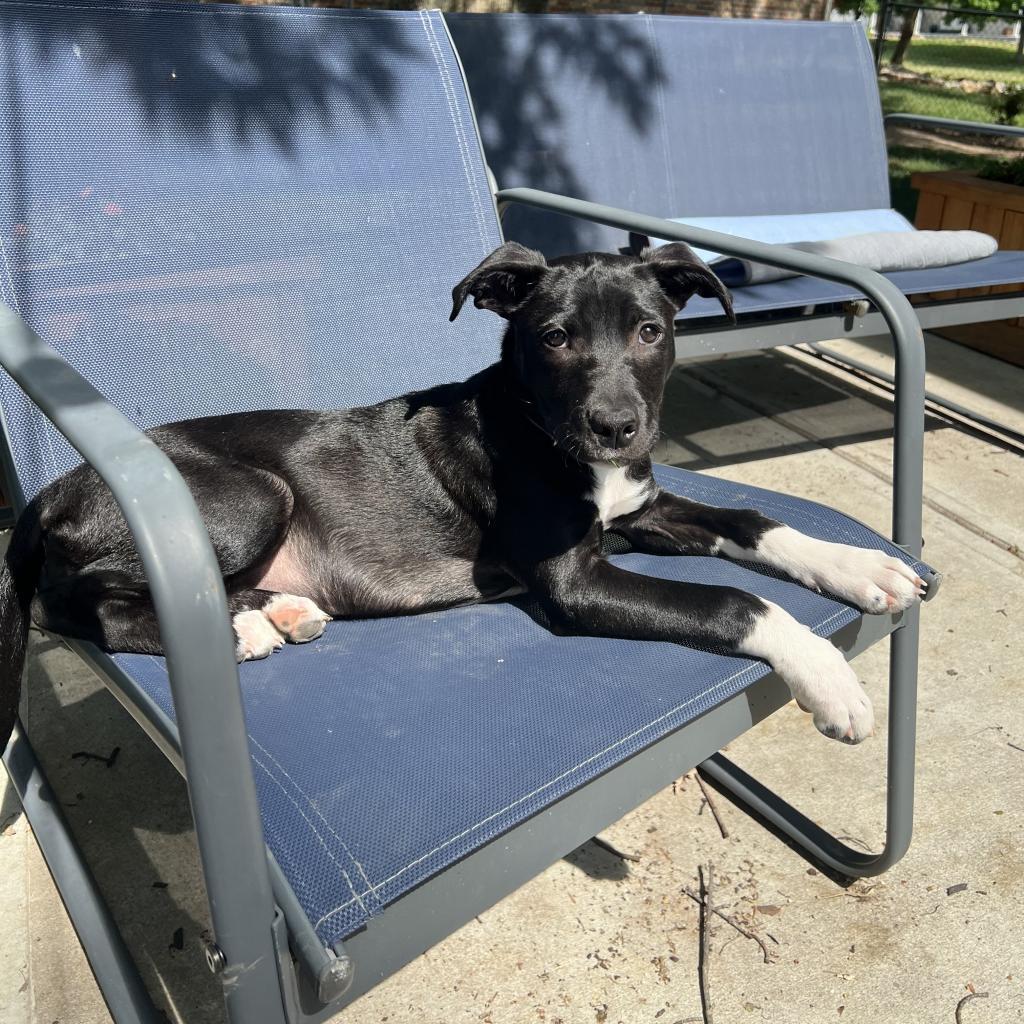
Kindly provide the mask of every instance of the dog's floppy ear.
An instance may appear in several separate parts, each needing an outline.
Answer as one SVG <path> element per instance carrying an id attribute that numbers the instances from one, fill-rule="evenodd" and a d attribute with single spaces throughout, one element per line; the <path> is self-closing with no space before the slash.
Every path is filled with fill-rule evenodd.
<path id="1" fill-rule="evenodd" d="M 736 320 L 729 291 L 708 266 L 684 242 L 674 242 L 655 248 L 645 250 L 640 257 L 641 261 L 652 269 L 662 289 L 678 308 L 682 309 L 694 294 L 709 298 L 716 298 L 732 322 Z"/>
<path id="2" fill-rule="evenodd" d="M 492 252 L 466 277 L 452 291 L 453 305 L 450 320 L 455 321 L 469 293 L 473 295 L 475 307 L 491 310 L 506 318 L 524 302 L 543 275 L 549 268 L 542 254 L 514 242 L 507 242 Z"/>

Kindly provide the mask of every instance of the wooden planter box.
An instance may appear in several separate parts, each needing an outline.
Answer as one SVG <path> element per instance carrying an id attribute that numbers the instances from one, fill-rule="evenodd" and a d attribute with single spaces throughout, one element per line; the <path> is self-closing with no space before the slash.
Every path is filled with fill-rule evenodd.
<path id="1" fill-rule="evenodd" d="M 964 172 L 921 172 L 912 175 L 911 183 L 920 193 L 914 225 L 920 229 L 978 230 L 998 239 L 1000 250 L 1024 250 L 1024 187 L 983 180 Z M 980 324 L 944 327 L 934 333 L 1024 367 L 1024 318 Z M 956 296 L 964 297 L 1019 290 L 1014 286 L 999 286 L 990 288 L 965 289 L 943 294 L 942 298 Z"/>

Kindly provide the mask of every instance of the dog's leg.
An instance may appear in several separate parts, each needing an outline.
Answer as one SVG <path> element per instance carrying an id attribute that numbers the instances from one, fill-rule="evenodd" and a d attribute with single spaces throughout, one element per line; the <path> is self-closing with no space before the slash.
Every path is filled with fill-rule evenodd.
<path id="1" fill-rule="evenodd" d="M 764 601 L 768 611 L 757 617 L 752 628 L 737 646 L 738 652 L 764 659 L 783 678 L 800 707 L 812 715 L 816 728 L 828 737 L 856 744 L 874 732 L 873 710 L 869 697 L 840 651 L 827 640 L 816 635 L 774 602 Z"/>
<path id="2" fill-rule="evenodd" d="M 870 613 L 898 612 L 921 599 L 928 585 L 907 565 L 883 552 L 820 540 L 803 534 L 751 509 L 734 510 L 705 506 L 663 491 L 640 514 L 612 523 L 613 530 L 626 536 L 635 547 L 656 553 L 689 554 L 719 554 L 772 567 L 813 589 L 827 591 Z"/>
<path id="3" fill-rule="evenodd" d="M 109 651 L 162 654 L 159 627 L 144 571 L 127 528 L 107 490 L 88 477 L 56 499 L 74 499 L 74 514 L 59 507 L 46 511 L 46 548 L 52 562 L 33 604 L 32 617 L 37 624 L 72 637 L 89 640 Z M 287 639 L 299 642 L 314 638 L 315 632 L 295 607 L 306 600 L 252 589 L 252 583 L 278 551 L 289 530 L 294 501 L 287 483 L 268 471 L 222 459 L 211 465 L 208 458 L 184 455 L 176 461 L 198 503 L 225 580 L 232 615 L 252 611 L 239 633 L 239 657 L 265 656 Z M 276 624 L 262 610 L 273 601 Z M 103 551 L 96 553 L 96 537 L 103 538 Z M 261 621 L 264 627 L 257 636 L 253 631 Z"/>
<path id="4" fill-rule="evenodd" d="M 32 606 L 32 620 L 41 628 L 91 642 L 106 650 L 128 653 L 162 654 L 159 626 L 147 587 L 140 584 L 123 571 L 99 565 L 60 580 L 41 589 L 34 598 Z"/>
<path id="5" fill-rule="evenodd" d="M 801 706 L 813 715 L 815 726 L 826 736 L 858 744 L 874 730 L 871 702 L 842 655 L 828 640 L 817 636 L 778 606 L 738 589 L 677 582 L 633 574 L 608 563 L 590 549 L 577 548 L 560 557 L 537 565 L 532 572 L 525 564 L 520 570 L 533 592 L 541 598 L 552 621 L 572 632 L 617 638 L 669 641 L 760 658 L 768 662 L 782 677 Z"/>
<path id="6" fill-rule="evenodd" d="M 230 595 L 229 604 L 237 640 L 236 655 L 239 661 L 254 660 L 266 657 L 286 642 L 301 643 L 312 641 L 320 636 L 331 617 L 307 597 L 262 590 L 242 590 Z"/>
<path id="7" fill-rule="evenodd" d="M 785 525 L 778 524 L 761 535 L 753 546 L 745 546 L 724 537 L 719 551 L 728 557 L 767 565 L 783 572 L 812 589 L 829 592 L 871 614 L 895 613 L 904 610 L 925 596 L 927 585 L 910 566 L 882 551 L 825 541 L 805 535 Z"/>

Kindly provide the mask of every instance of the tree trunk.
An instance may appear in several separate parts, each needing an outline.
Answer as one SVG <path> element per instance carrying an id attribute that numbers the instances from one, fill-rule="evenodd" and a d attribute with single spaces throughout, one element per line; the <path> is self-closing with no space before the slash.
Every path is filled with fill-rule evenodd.
<path id="1" fill-rule="evenodd" d="M 899 37 L 890 64 L 896 66 L 902 66 L 904 58 L 912 40 L 917 17 L 917 10 L 911 10 L 904 16 Z"/>

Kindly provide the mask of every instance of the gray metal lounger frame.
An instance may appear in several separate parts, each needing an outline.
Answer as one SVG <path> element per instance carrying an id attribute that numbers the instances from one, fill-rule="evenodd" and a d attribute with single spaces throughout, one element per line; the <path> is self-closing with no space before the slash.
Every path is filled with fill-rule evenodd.
<path id="1" fill-rule="evenodd" d="M 849 658 L 891 631 L 886 842 L 875 856 L 850 849 L 714 752 L 788 701 L 789 693 L 774 674 L 653 745 L 403 897 L 337 950 L 324 950 L 272 858 L 265 855 L 224 590 L 212 549 L 190 493 L 168 458 L 10 310 L 0 309 L 0 363 L 109 485 L 123 510 L 146 568 L 161 625 L 178 724 L 175 728 L 105 656 L 87 646 L 75 645 L 189 781 L 189 792 L 216 943 L 207 950 L 210 966 L 220 974 L 228 1016 L 236 1024 L 323 1020 L 695 764 L 829 866 L 846 875 L 879 874 L 897 861 L 908 848 L 912 829 L 918 635 L 918 609 L 897 620 L 868 617 L 848 629 L 840 642 Z M 895 541 L 913 555 L 920 555 L 924 387 L 924 346 L 918 317 L 906 298 L 883 277 L 847 264 L 532 190 L 499 192 L 499 202 L 519 202 L 758 260 L 855 286 L 876 306 L 878 325 L 893 336 L 897 365 L 893 531 Z M 19 729 L 4 755 L 7 766 L 116 1022 L 160 1020 L 49 791 L 24 732 Z"/>
<path id="2" fill-rule="evenodd" d="M 686 323 L 677 338 L 678 359 L 806 343 L 814 351 L 827 354 L 830 360 L 855 369 L 869 369 L 874 376 L 893 384 L 895 377 L 873 366 L 869 368 L 849 357 L 822 347 L 820 343 L 840 338 L 865 339 L 889 336 L 885 319 L 878 311 L 859 313 L 851 308 L 846 311 L 807 315 L 798 312 L 791 318 L 775 318 L 738 327 Z M 979 323 L 1024 316 L 1024 285 L 1022 281 L 1019 291 L 993 293 L 981 296 L 939 300 L 915 304 L 914 309 L 922 329 L 930 330 L 948 326 Z M 930 130 L 938 129 L 962 134 L 1024 139 L 1024 128 L 898 113 L 884 116 L 884 126 L 900 125 Z M 935 406 L 974 420 L 998 431 L 1004 431 L 1006 426 L 929 392 L 928 401 Z M 654 237 L 674 238 L 678 235 L 659 235 Z"/>

